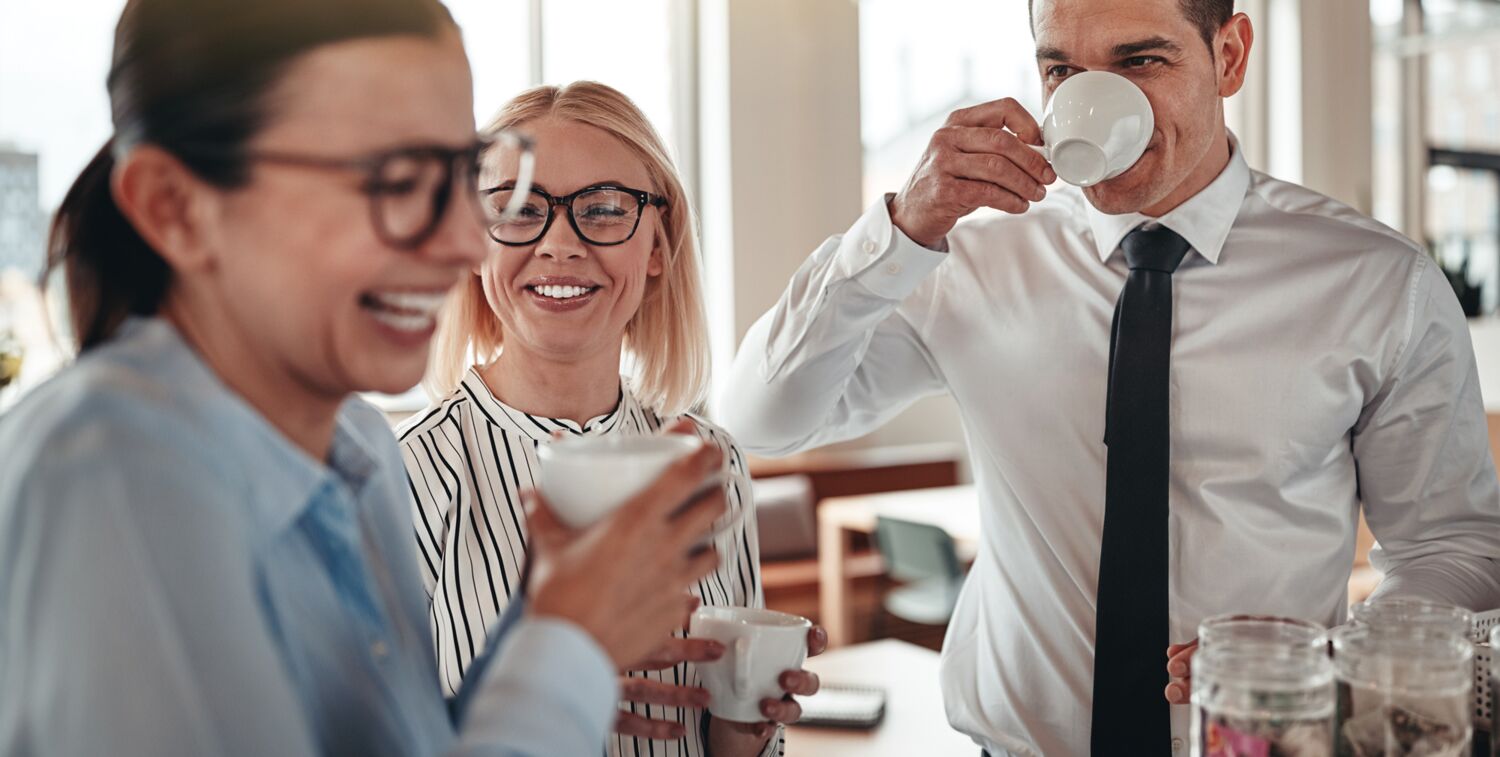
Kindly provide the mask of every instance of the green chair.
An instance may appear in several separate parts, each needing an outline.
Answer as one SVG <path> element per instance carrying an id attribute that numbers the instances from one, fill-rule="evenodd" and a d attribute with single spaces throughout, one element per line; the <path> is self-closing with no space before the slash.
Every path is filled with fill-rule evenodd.
<path id="1" fill-rule="evenodd" d="M 881 516 L 877 518 L 876 543 L 889 575 L 905 585 L 888 592 L 883 602 L 885 609 L 892 615 L 912 623 L 941 626 L 950 620 L 964 577 L 964 571 L 957 554 L 953 539 L 946 531 L 936 526 Z"/>

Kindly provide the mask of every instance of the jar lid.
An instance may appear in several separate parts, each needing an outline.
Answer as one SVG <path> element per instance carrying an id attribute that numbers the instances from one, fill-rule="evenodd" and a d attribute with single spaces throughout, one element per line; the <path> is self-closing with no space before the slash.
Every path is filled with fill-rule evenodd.
<path id="1" fill-rule="evenodd" d="M 1337 629 L 1333 635 L 1334 663 L 1338 677 L 1346 682 L 1395 691 L 1421 692 L 1452 691 L 1472 687 L 1474 647 L 1471 642 L 1448 632 L 1419 627 L 1397 631 L 1361 625 L 1350 625 Z"/>
<path id="2" fill-rule="evenodd" d="M 1473 627 L 1473 614 L 1466 609 L 1445 603 L 1413 598 L 1391 598 L 1364 601 L 1350 607 L 1350 617 L 1354 623 L 1367 626 L 1384 633 L 1449 633 L 1468 639 Z"/>
<path id="3" fill-rule="evenodd" d="M 1200 648 L 1245 642 L 1260 643 L 1293 647 L 1305 647 L 1326 654 L 1328 639 L 1327 630 L 1322 625 L 1309 621 L 1286 617 L 1246 614 L 1224 614 L 1205 619 L 1198 627 L 1198 638 Z"/>
<path id="4" fill-rule="evenodd" d="M 1202 648 L 1192 656 L 1192 674 L 1195 686 L 1207 682 L 1231 683 L 1267 692 L 1290 692 L 1330 685 L 1334 679 L 1334 668 L 1325 648 L 1289 647 L 1282 644 L 1240 641 Z"/>

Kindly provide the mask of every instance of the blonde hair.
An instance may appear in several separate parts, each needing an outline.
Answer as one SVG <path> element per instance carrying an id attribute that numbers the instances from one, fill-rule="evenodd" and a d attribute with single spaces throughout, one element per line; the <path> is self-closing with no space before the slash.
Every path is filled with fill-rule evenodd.
<path id="1" fill-rule="evenodd" d="M 639 108 L 624 94 L 602 83 L 584 81 L 562 86 L 542 86 L 525 91 L 507 103 L 485 129 L 488 134 L 550 117 L 591 125 L 610 134 L 643 162 L 654 186 L 649 189 L 664 196 L 668 204 L 660 209 L 662 223 L 656 224 L 655 248 L 660 251 L 663 273 L 648 280 L 641 305 L 626 326 L 623 363 L 637 400 L 660 415 L 671 416 L 686 412 L 699 403 L 706 393 L 709 373 L 709 354 L 695 222 L 683 185 L 661 139 Z M 457 387 L 469 365 L 491 362 L 501 353 L 505 336 L 501 322 L 489 306 L 477 273 L 458 286 L 446 302 L 434 343 L 424 387 L 435 397 L 442 397 Z"/>

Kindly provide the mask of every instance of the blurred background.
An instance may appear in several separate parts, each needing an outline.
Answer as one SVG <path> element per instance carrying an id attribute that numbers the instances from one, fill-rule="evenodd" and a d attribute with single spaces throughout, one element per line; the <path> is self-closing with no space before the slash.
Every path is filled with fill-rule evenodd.
<path id="1" fill-rule="evenodd" d="M 1040 96 L 1023 0 L 679 0 L 448 0 L 465 32 L 476 80 L 476 118 L 482 123 L 510 96 L 529 85 L 597 78 L 634 97 L 666 137 L 697 201 L 708 260 L 716 356 L 721 369 L 747 326 L 772 303 L 797 263 L 826 235 L 845 228 L 867 204 L 901 185 L 933 130 L 955 108 L 1007 95 L 1038 111 Z M 1258 30 L 1247 90 L 1230 101 L 1230 121 L 1254 167 L 1330 194 L 1425 243 L 1452 274 L 1464 303 L 1476 316 L 1494 312 L 1500 290 L 1500 2 L 1493 0 L 1241 0 Z M 41 271 L 46 222 L 72 178 L 110 133 L 104 81 L 115 20 L 124 0 L 0 0 L 0 264 L 9 300 Z M 953 424 L 930 422 L 937 403 L 869 440 L 870 444 L 954 440 Z M 49 372 L 54 361 L 35 355 L 0 399 L 1 408 Z"/>
<path id="2" fill-rule="evenodd" d="M 827 235 L 844 230 L 871 202 L 900 187 L 935 128 L 955 108 L 1010 95 L 1038 113 L 1041 97 L 1023 0 L 446 0 L 463 29 L 476 76 L 476 117 L 482 125 L 501 103 L 528 85 L 594 78 L 620 88 L 640 104 L 671 144 L 701 216 L 716 374 L 723 375 L 742 334 L 776 300 L 794 269 Z M 1487 398 L 1500 402 L 1500 323 L 1494 316 L 1500 294 L 1500 0 L 1241 0 L 1258 30 L 1248 86 L 1229 102 L 1230 122 L 1252 167 L 1330 194 L 1425 244 L 1446 270 L 1470 316 Z M 869 437 L 782 461 L 756 461 L 770 604 L 822 619 L 841 645 L 889 635 L 934 648 L 941 638 L 950 596 L 977 529 L 958 414 L 948 399 L 927 401 Z M 66 353 L 36 291 L 48 219 L 73 177 L 110 134 L 104 83 L 114 23 L 124 0 L 0 0 L 0 411 L 57 368 Z M 424 396 L 376 397 L 395 421 L 424 404 Z M 1378 578 L 1361 565 L 1352 588 L 1356 596 Z M 902 527 L 923 520 L 936 532 Z"/>

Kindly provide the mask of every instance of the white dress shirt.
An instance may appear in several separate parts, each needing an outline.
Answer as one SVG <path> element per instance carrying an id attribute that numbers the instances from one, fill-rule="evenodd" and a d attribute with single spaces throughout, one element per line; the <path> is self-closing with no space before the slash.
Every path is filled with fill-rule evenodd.
<path id="1" fill-rule="evenodd" d="M 537 450 L 558 432 L 578 436 L 634 436 L 654 434 L 673 423 L 640 404 L 623 379 L 620 401 L 613 411 L 583 424 L 532 415 L 503 404 L 491 391 L 476 369 L 469 369 L 458 387 L 440 402 L 402 424 L 397 431 L 413 495 L 413 518 L 443 691 L 457 694 L 475 657 L 485 649 L 487 637 L 520 589 L 527 553 L 527 532 L 520 492 L 536 488 Z M 698 417 L 690 416 L 700 437 L 722 450 L 731 472 L 725 491 L 730 518 L 747 508 L 751 515 L 717 538 L 720 566 L 689 589 L 704 605 L 763 607 L 758 540 L 750 480 L 744 458 L 727 433 Z M 626 710 L 648 718 L 679 722 L 687 734 L 676 741 L 656 741 L 611 733 L 607 742 L 610 757 L 705 757 L 707 750 L 699 725 L 703 710 L 631 703 Z M 682 663 L 664 670 L 635 672 L 630 675 L 672 685 L 702 686 L 696 665 Z M 763 754 L 776 755 L 783 751 L 780 732 L 769 741 Z"/>
<path id="2" fill-rule="evenodd" d="M 1484 609 L 1500 603 L 1500 501 L 1467 324 L 1442 273 L 1412 241 L 1313 191 L 1251 171 L 1236 148 L 1227 168 L 1204 190 L 1160 219 L 1099 213 L 1074 187 L 1060 187 L 1025 215 L 988 217 L 960 224 L 947 238 L 949 254 L 919 247 L 891 224 L 885 202 L 877 203 L 844 235 L 831 238 L 800 268 L 778 305 L 751 328 L 738 355 L 719 417 L 750 452 L 783 454 L 868 433 L 922 396 L 949 392 L 960 407 L 979 493 L 984 538 L 945 640 L 942 673 L 948 719 L 993 754 L 1079 755 L 1088 753 L 1096 588 L 1105 500 L 1104 418 L 1111 318 L 1128 272 L 1118 243 L 1134 227 L 1154 219 L 1188 239 L 1193 249 L 1175 274 L 1171 373 L 1170 605 L 1172 642 L 1191 641 L 1202 618 L 1227 611 L 1288 615 L 1333 624 L 1344 619 L 1360 506 L 1381 545 L 1371 559 L 1387 575 L 1380 592 L 1421 595 Z M 1186 707 L 1173 707 L 1173 752 L 1186 752 Z"/>

